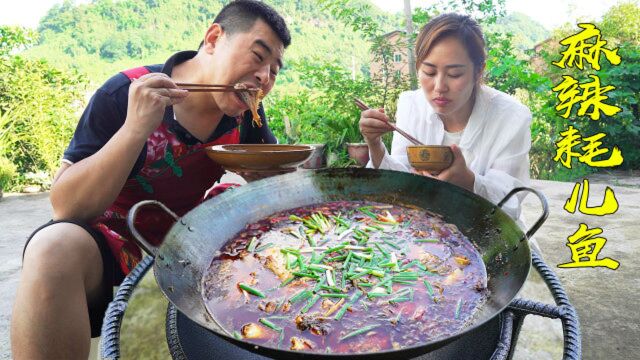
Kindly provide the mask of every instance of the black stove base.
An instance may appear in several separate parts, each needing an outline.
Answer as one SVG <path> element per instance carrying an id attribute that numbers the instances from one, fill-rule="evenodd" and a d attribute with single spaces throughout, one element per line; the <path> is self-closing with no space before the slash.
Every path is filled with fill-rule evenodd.
<path id="1" fill-rule="evenodd" d="M 189 319 L 175 308 L 171 303 L 167 310 L 167 341 L 172 358 L 182 360 L 212 359 L 231 360 L 261 360 L 269 358 L 250 352 L 223 339 Z M 501 314 L 500 315 L 469 333 L 438 349 L 414 359 L 426 360 L 437 359 L 454 359 L 458 360 L 469 359 L 478 360 L 491 359 L 497 349 L 511 346 L 504 341 L 511 341 L 512 319 Z M 394 356 L 394 360 L 399 358 Z"/>

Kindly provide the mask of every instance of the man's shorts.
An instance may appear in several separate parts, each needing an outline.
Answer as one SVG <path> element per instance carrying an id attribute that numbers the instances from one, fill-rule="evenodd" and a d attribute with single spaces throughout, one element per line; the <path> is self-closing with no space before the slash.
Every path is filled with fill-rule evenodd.
<path id="1" fill-rule="evenodd" d="M 82 222 L 65 220 L 57 221 L 52 220 L 35 230 L 28 238 L 23 250 L 23 256 L 27 246 L 30 241 L 37 232 L 44 228 L 57 223 L 70 223 L 81 227 L 90 234 L 95 241 L 99 248 L 103 264 L 102 292 L 103 296 L 92 303 L 88 304 L 89 315 L 91 328 L 91 337 L 96 337 L 100 336 L 103 318 L 108 305 L 113 299 L 113 287 L 118 285 L 123 281 L 124 276 L 105 240 L 104 235 L 87 224 Z"/>

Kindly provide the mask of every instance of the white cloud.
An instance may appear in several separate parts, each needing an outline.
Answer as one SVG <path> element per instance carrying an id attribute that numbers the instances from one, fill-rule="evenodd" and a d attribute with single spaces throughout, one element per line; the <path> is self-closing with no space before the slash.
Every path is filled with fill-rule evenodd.
<path id="1" fill-rule="evenodd" d="M 4 3 L 0 12 L 0 25 L 18 25 L 33 28 L 37 27 L 40 19 L 46 14 L 48 10 L 56 4 L 60 4 L 64 0 L 25 0 L 11 1 L 9 0 Z M 75 0 L 75 3 L 88 3 L 90 0 Z"/>

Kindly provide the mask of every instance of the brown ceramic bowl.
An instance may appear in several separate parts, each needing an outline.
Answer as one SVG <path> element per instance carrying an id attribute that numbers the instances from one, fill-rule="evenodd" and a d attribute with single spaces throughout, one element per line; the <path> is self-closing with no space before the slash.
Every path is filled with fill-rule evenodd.
<path id="1" fill-rule="evenodd" d="M 206 149 L 207 155 L 213 160 L 229 171 L 236 172 L 245 172 L 291 170 L 309 158 L 312 154 L 313 148 L 309 146 L 303 145 L 269 144 L 240 144 L 236 145 L 218 145 L 210 147 Z"/>
<path id="2" fill-rule="evenodd" d="M 453 154 L 449 146 L 439 145 L 426 145 L 422 146 L 407 146 L 407 155 L 410 163 L 416 170 L 426 170 L 435 175 L 447 168 L 453 163 Z"/>

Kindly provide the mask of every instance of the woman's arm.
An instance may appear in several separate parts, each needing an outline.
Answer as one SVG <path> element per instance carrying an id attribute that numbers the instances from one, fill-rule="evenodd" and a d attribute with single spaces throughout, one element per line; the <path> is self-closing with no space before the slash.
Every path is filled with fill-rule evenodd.
<path id="1" fill-rule="evenodd" d="M 408 172 L 412 172 L 406 154 L 406 147 L 412 144 L 404 137 L 394 132 L 393 135 L 391 153 L 389 153 L 380 138 L 372 145 L 367 141 L 370 151 L 370 161 L 366 167 Z M 395 120 L 398 127 L 406 131 L 415 137 L 419 137 L 415 132 L 415 124 L 413 124 L 417 118 L 416 110 L 412 108 L 410 93 L 403 93 L 399 96 Z"/>

